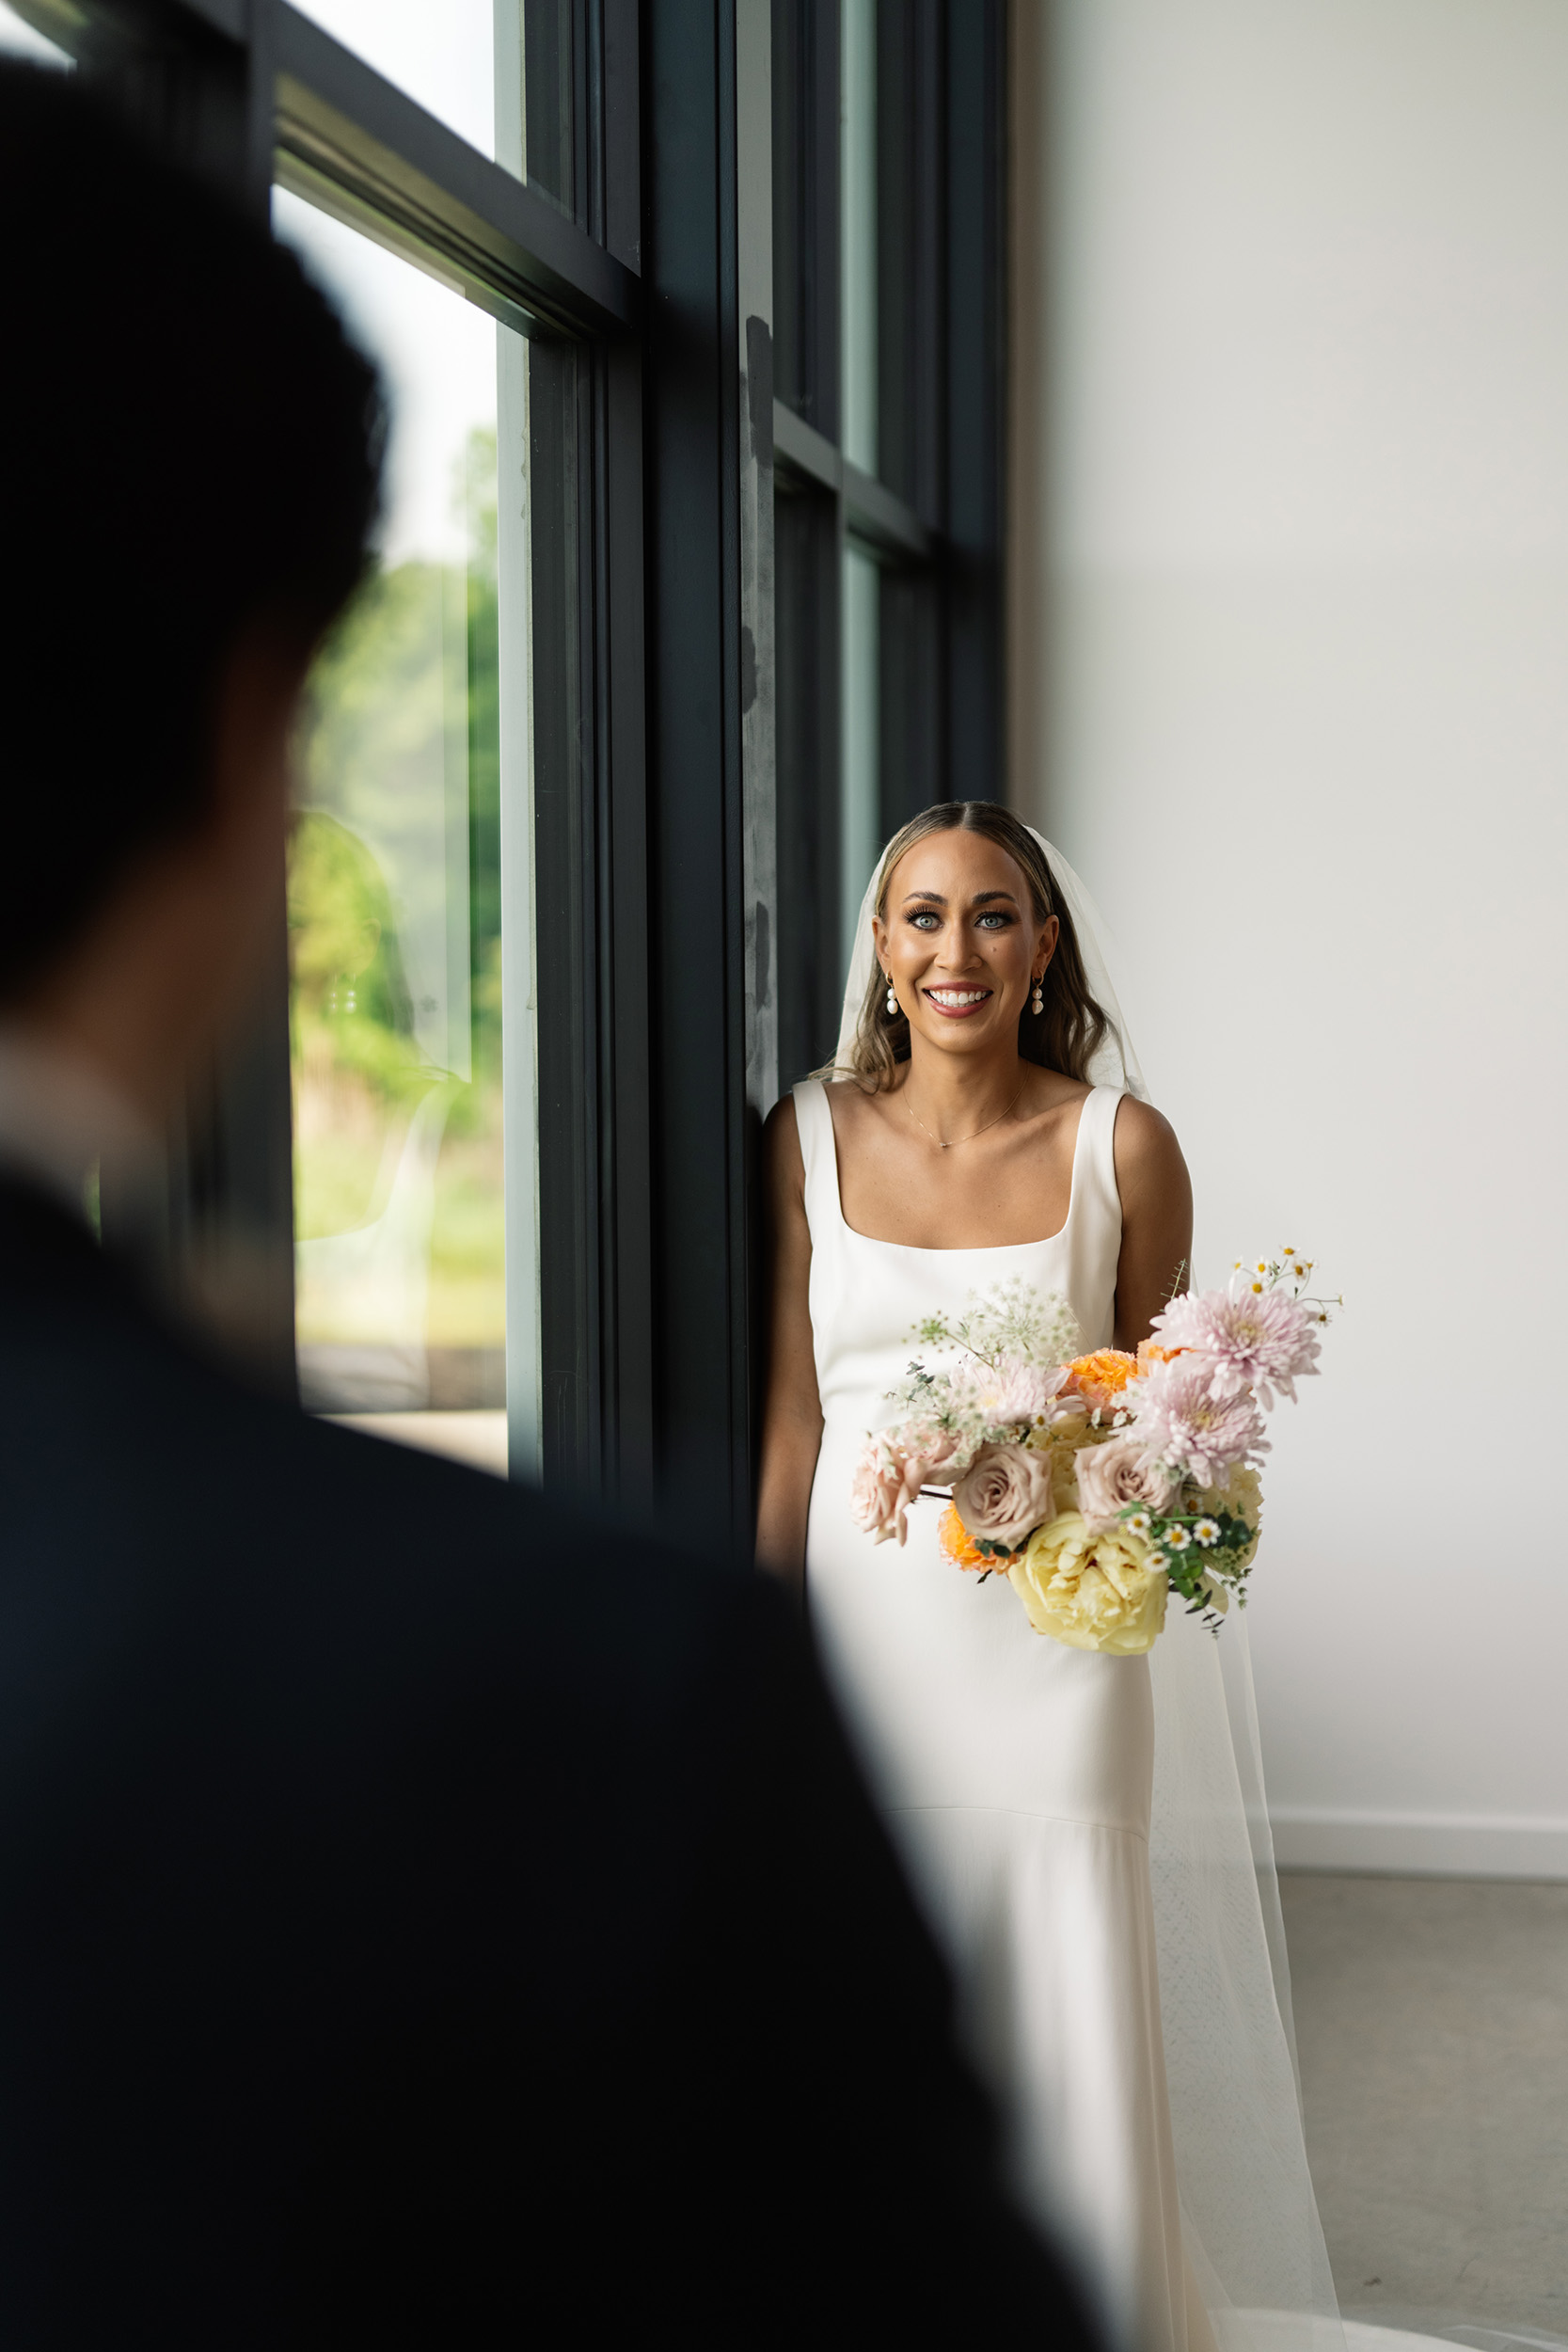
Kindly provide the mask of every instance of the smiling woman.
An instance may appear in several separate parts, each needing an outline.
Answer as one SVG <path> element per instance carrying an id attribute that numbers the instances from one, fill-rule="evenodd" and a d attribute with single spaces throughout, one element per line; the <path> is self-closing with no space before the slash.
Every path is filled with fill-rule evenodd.
<path id="1" fill-rule="evenodd" d="M 887 1431 L 921 1327 L 962 1325 L 980 1296 L 1017 1311 L 1065 1311 L 1087 1350 L 1135 1348 L 1183 1275 L 1191 1233 L 1191 1188 L 1175 1135 L 1142 1095 L 1087 895 L 1057 853 L 1001 807 L 973 802 L 932 807 L 894 837 L 860 908 L 836 1061 L 781 1103 L 768 1126 L 772 1323 L 756 1549 L 767 1565 L 806 1585 L 820 1650 L 896 1842 L 955 1972 L 969 2041 L 1008 2114 L 1014 2176 L 1039 2222 L 1069 2247 L 1113 2344 L 1157 2352 L 1214 2352 L 1214 2344 L 1323 2344 L 1338 2333 L 1264 1906 L 1273 1903 L 1271 1867 L 1254 1851 L 1247 1807 L 1263 1818 L 1258 1772 L 1243 1658 L 1230 1699 L 1199 1620 L 1175 1619 L 1151 1659 L 1039 1641 L 1005 1580 L 955 1574 L 929 1486 L 905 1498 L 898 1542 L 865 1542 L 867 1434 Z M 921 1477 L 947 1483 L 928 1454 Z"/>
<path id="2" fill-rule="evenodd" d="M 971 802 L 930 808 L 894 837 L 863 915 L 876 950 L 853 1029 L 833 1064 L 785 1097 L 768 1122 L 773 1316 L 757 1539 L 758 1555 L 784 1577 L 806 1580 L 826 1661 L 907 1862 L 958 1977 L 972 2039 L 1011 2114 L 1018 2175 L 1041 2224 L 1066 2230 L 1114 2340 L 1174 2351 L 1204 2341 L 1181 2232 L 1159 2022 L 1148 1840 L 1153 1776 L 1153 1713 L 1148 1661 L 1038 1645 L 1006 1591 L 955 1578 L 940 1550 L 935 1506 L 913 1504 L 903 1547 L 869 1551 L 851 1517 L 851 1480 L 867 1428 L 884 1424 L 916 1323 L 1001 1281 L 1065 1299 L 1087 1346 L 1135 1347 L 1176 1286 L 1190 1246 L 1191 1196 L 1177 1139 L 1160 1115 L 1128 1089 L 1111 1011 L 1091 991 L 1076 926 L 1039 840 L 1002 807 Z M 1084 1952 L 1107 1954 L 1101 1982 L 1085 1982 Z"/>
<path id="3" fill-rule="evenodd" d="M 899 975 L 929 964 L 949 985 L 923 1001 L 949 1017 L 969 1010 L 954 995 L 984 986 L 986 1003 L 994 1001 L 992 973 L 1012 965 L 987 950 L 990 970 L 982 981 L 966 967 L 961 973 L 911 944 L 942 935 L 949 904 L 926 866 L 911 862 L 922 845 L 942 843 L 951 854 L 966 844 L 968 866 L 986 875 L 971 896 L 969 934 L 1001 943 L 1030 940 L 1028 972 L 1006 1001 L 1017 1021 L 1017 1050 L 1021 1058 L 1082 1081 L 1101 1044 L 1115 1037 L 1114 1024 L 1091 993 L 1075 928 L 1035 835 L 1011 812 L 990 803 L 937 804 L 918 815 L 895 836 L 881 861 L 875 908 L 878 951 L 847 1065 L 841 1057 L 815 1074 L 825 1080 L 848 1073 L 884 1089 L 894 1084 L 896 1066 L 911 1059 L 911 1008 L 921 1009 L 916 981 L 904 985 Z M 1006 1015 L 1000 1011 L 986 1025 L 993 1039 Z M 948 931 L 948 946 L 956 946 L 959 933 Z M 985 844 L 1001 857 L 987 859 Z"/>

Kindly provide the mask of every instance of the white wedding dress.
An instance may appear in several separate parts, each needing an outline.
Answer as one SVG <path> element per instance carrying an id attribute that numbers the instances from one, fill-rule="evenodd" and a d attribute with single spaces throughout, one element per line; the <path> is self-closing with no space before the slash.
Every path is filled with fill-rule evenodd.
<path id="1" fill-rule="evenodd" d="M 1187 2344 L 1179 2199 L 1164 2076 L 1148 1860 L 1154 1725 L 1148 1661 L 1081 1653 L 1036 1635 L 1007 1581 L 958 1572 L 938 1549 L 939 1504 L 924 1500 L 911 1511 L 907 1547 L 873 1546 L 848 1517 L 850 1477 L 865 1431 L 895 1417 L 886 1396 L 908 1369 L 914 1322 L 1010 1277 L 1069 1298 L 1088 1348 L 1110 1343 L 1121 1221 L 1111 1154 L 1118 1091 L 1097 1088 L 1081 1106 L 1068 1219 L 1059 1234 L 1031 1245 L 939 1251 L 872 1240 L 850 1230 L 842 1216 L 832 1116 L 823 1086 L 810 1080 L 794 1089 L 812 1243 L 810 1298 L 824 1432 L 811 1503 L 807 1553 L 810 1608 L 830 1677 L 853 1724 L 876 1791 L 962 1989 L 971 2044 L 1011 2108 L 1018 2185 L 1098 2297 L 1115 2341 L 1158 2352 Z"/>
<path id="2" fill-rule="evenodd" d="M 845 1223 L 829 1094 L 816 1079 L 794 1089 L 812 1250 L 809 1298 L 824 1430 L 811 1500 L 806 1558 L 808 1605 L 830 1679 L 927 1915 L 953 1967 L 967 2040 L 1004 2108 L 1018 2191 L 1077 2271 L 1119 2352 L 1344 2352 L 1342 2333 L 1305 2152 L 1278 1899 L 1261 1780 L 1244 1626 L 1233 1616 L 1217 1641 L 1176 1611 L 1148 1659 L 1076 1652 L 1035 1633 L 1008 1582 L 958 1570 L 940 1553 L 934 1499 L 911 1509 L 907 1546 L 873 1545 L 849 1518 L 850 1476 L 865 1433 L 898 1418 L 889 1395 L 918 1351 L 913 1325 L 1010 1279 L 1069 1299 L 1086 1348 L 1109 1343 L 1122 1227 L 1112 1145 L 1119 1100 L 1142 1087 L 1116 1001 L 1093 904 L 1060 853 L 1043 841 L 1058 894 L 1071 912 L 1093 993 L 1116 1024 L 1080 1112 L 1068 1216 L 1059 1233 L 1032 1243 L 980 1249 L 932 1250 L 870 1239 Z M 874 877 L 862 910 L 837 1059 L 846 1064 L 870 974 Z"/>

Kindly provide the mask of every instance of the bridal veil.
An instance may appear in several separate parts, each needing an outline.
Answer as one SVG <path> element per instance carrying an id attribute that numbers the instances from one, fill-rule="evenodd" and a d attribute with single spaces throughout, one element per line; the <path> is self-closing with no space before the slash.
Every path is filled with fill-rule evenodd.
<path id="1" fill-rule="evenodd" d="M 1236 1611 L 1216 1637 L 1196 1619 L 1173 1613 L 1149 1657 L 1156 1715 L 1150 1856 L 1165 2060 L 1187 2256 L 1223 2352 L 1339 2352 L 1344 2340 L 1305 2147 L 1281 1908 L 1266 1805 L 1244 1616 Z M 1089 987 L 1112 1025 L 1089 1067 L 1092 1082 L 1146 1093 L 1110 970 L 1104 924 L 1080 879 L 1056 849 L 1037 833 L 1057 893 L 1075 929 Z M 871 923 L 881 867 L 879 859 L 861 906 L 835 1059 L 846 1066 L 875 960 Z"/>

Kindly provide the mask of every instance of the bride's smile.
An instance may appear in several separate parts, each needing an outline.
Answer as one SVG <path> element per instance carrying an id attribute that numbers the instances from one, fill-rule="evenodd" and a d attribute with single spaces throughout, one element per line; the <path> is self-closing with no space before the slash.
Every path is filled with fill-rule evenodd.
<path id="1" fill-rule="evenodd" d="M 875 925 L 879 960 L 897 1008 L 909 1018 L 912 1033 L 948 1050 L 960 1043 L 966 1064 L 974 1055 L 998 1063 L 992 1085 L 1008 1085 L 1016 1053 L 1017 1025 L 1034 987 L 1050 963 L 1058 931 L 1055 917 L 1037 918 L 1023 877 L 1005 850 L 985 835 L 955 829 L 929 836 L 911 847 L 890 878 L 885 914 Z"/>

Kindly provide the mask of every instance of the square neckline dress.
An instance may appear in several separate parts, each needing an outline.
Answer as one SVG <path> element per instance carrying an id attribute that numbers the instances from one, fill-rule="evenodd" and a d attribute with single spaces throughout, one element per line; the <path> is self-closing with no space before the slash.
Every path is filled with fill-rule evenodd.
<path id="1" fill-rule="evenodd" d="M 1189 2306 L 1164 2055 L 1148 1853 L 1155 1721 L 1148 1660 L 1074 1651 L 1035 1632 L 1008 1582 L 959 1571 L 939 1551 L 939 1503 L 925 1499 L 911 1508 L 907 1546 L 874 1545 L 849 1517 L 850 1476 L 865 1435 L 898 1417 L 887 1394 L 908 1373 L 915 1322 L 1012 1278 L 1069 1300 L 1087 1349 L 1110 1343 L 1122 1220 L 1112 1150 L 1121 1089 L 1095 1087 L 1081 1104 L 1067 1218 L 1059 1233 L 1037 1242 L 944 1251 L 877 1240 L 855 1232 L 843 1217 L 832 1113 L 821 1081 L 794 1087 L 812 1252 L 808 1295 L 824 1429 L 810 1504 L 806 1556 L 808 1606 L 827 1675 L 927 1916 L 956 1972 L 965 2037 L 1007 2117 L 1013 2173 L 1025 2203 L 1075 2266 L 1116 2344 L 1154 2352 L 1187 2352 Z"/>

